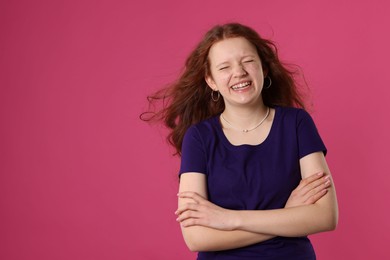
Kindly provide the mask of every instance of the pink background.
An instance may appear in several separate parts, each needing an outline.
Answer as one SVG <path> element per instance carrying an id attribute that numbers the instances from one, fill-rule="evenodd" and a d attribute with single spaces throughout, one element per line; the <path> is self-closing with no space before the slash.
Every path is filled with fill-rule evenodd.
<path id="1" fill-rule="evenodd" d="M 187 251 L 175 219 L 178 158 L 170 156 L 173 151 L 164 141 L 165 130 L 141 122 L 137 116 L 147 107 L 146 95 L 166 84 L 178 74 L 186 56 L 207 29 L 214 24 L 235 21 L 250 25 L 263 35 L 277 42 L 283 60 L 301 65 L 311 88 L 314 107 L 313 116 L 329 150 L 328 159 L 337 187 L 340 209 L 340 218 L 338 231 L 311 236 L 319 259 L 383 259 L 390 254 L 389 193 L 389 127 L 388 112 L 390 108 L 389 37 L 389 1 L 312 1 L 308 0 L 286 1 L 107 1 L 53 1 L 1 0 L 0 5 L 0 244 L 0 259 L 8 260 L 15 259 L 194 259 L 194 254 Z"/>

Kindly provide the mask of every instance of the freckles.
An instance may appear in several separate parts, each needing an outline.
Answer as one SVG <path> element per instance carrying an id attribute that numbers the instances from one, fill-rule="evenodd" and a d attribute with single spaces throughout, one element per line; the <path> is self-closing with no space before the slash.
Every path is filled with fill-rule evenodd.
<path id="1" fill-rule="evenodd" d="M 255 70 L 262 70 L 262 66 L 261 68 L 260 64 L 255 63 L 251 64 L 248 68 L 248 69 Z"/>
<path id="2" fill-rule="evenodd" d="M 229 81 L 231 77 L 231 75 L 227 73 L 222 73 L 214 77 L 216 83 L 219 84 L 223 84 Z"/>
<path id="3" fill-rule="evenodd" d="M 230 77 L 229 75 L 225 75 L 220 79 L 223 81 L 227 81 L 231 78 Z"/>

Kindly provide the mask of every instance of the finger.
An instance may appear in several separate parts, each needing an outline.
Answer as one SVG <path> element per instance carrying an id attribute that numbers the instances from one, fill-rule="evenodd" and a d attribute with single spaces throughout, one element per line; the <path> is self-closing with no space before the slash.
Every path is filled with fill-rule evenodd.
<path id="1" fill-rule="evenodd" d="M 179 215 L 186 211 L 192 210 L 193 211 L 197 211 L 198 209 L 198 204 L 192 203 L 185 203 L 185 204 L 180 206 L 175 212 L 176 215 Z"/>
<path id="2" fill-rule="evenodd" d="M 195 202 L 200 203 L 200 202 L 205 200 L 205 198 L 204 198 L 197 193 L 196 192 L 188 191 L 183 191 L 185 192 L 180 192 L 178 195 L 179 198 L 186 198 L 193 199 Z"/>
<path id="3" fill-rule="evenodd" d="M 202 224 L 202 220 L 197 218 L 188 218 L 180 222 L 180 225 L 185 228 L 187 227 L 196 226 L 201 226 Z"/>
<path id="4" fill-rule="evenodd" d="M 311 182 L 312 183 L 307 184 L 298 191 L 304 196 L 308 193 L 312 193 L 313 189 L 317 189 L 319 187 L 324 187 L 329 185 L 330 183 L 330 176 L 326 176 L 321 178 Z"/>
<path id="5" fill-rule="evenodd" d="M 204 214 L 197 212 L 186 212 L 182 214 L 184 215 L 183 216 L 179 216 L 177 221 L 179 222 L 182 227 L 198 226 L 202 226 L 211 227 L 209 222 Z"/>
<path id="6" fill-rule="evenodd" d="M 321 177 L 325 176 L 325 173 L 324 172 L 318 172 L 318 173 L 310 175 L 309 177 L 305 178 L 302 180 L 304 184 L 309 184 L 317 180 L 323 178 Z"/>
<path id="7" fill-rule="evenodd" d="M 311 198 L 313 197 L 317 199 L 315 199 L 315 201 L 319 199 L 315 197 L 319 194 L 323 193 L 323 192 L 328 190 L 328 189 L 331 185 L 331 183 L 329 179 L 326 179 L 325 182 L 320 185 L 317 186 L 312 189 L 303 196 L 303 198 L 305 202 Z M 323 195 L 319 195 L 321 198 L 324 194 Z"/>
<path id="8" fill-rule="evenodd" d="M 297 190 L 303 189 L 304 187 L 317 180 L 323 177 L 324 173 L 325 172 L 320 172 L 315 174 L 314 174 L 306 178 L 301 180 L 300 184 L 298 185 Z"/>
<path id="9" fill-rule="evenodd" d="M 306 205 L 313 204 L 319 200 L 320 199 L 327 194 L 328 190 L 326 189 L 324 189 L 310 197 L 306 200 L 304 204 Z"/>
<path id="10" fill-rule="evenodd" d="M 182 222 L 187 220 L 190 219 L 197 219 L 201 217 L 201 214 L 199 212 L 195 211 L 185 211 L 176 218 L 176 221 L 182 223 Z"/>

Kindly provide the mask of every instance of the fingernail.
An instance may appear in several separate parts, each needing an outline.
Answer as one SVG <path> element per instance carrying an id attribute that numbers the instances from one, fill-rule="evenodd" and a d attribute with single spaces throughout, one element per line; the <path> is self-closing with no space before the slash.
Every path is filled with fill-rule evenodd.
<path id="1" fill-rule="evenodd" d="M 316 175 L 321 176 L 323 175 L 323 172 L 320 172 Z"/>

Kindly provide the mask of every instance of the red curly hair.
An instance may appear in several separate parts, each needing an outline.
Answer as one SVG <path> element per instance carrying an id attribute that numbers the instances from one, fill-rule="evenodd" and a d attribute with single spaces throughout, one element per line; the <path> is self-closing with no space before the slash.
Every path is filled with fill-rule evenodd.
<path id="1" fill-rule="evenodd" d="M 217 42 L 229 38 L 242 37 L 246 39 L 256 47 L 259 56 L 264 70 L 272 80 L 272 86 L 267 89 L 263 89 L 262 96 L 264 104 L 271 107 L 278 106 L 292 106 L 304 108 L 305 106 L 301 93 L 298 88 L 295 78 L 295 73 L 289 70 L 280 62 L 275 44 L 269 40 L 261 38 L 256 31 L 249 27 L 238 23 L 231 23 L 223 25 L 217 25 L 207 32 L 201 41 L 188 57 L 186 61 L 184 71 L 177 81 L 148 97 L 150 108 L 154 107 L 156 102 L 162 102 L 162 108 L 156 111 L 151 110 L 140 115 L 140 119 L 146 121 L 161 121 L 171 130 L 167 137 L 168 142 L 174 146 L 178 155 L 180 155 L 183 138 L 186 131 L 190 126 L 208 118 L 222 113 L 225 108 L 223 98 L 215 102 L 211 100 L 211 89 L 205 81 L 205 76 L 210 76 L 210 70 L 208 56 L 211 46 Z"/>

